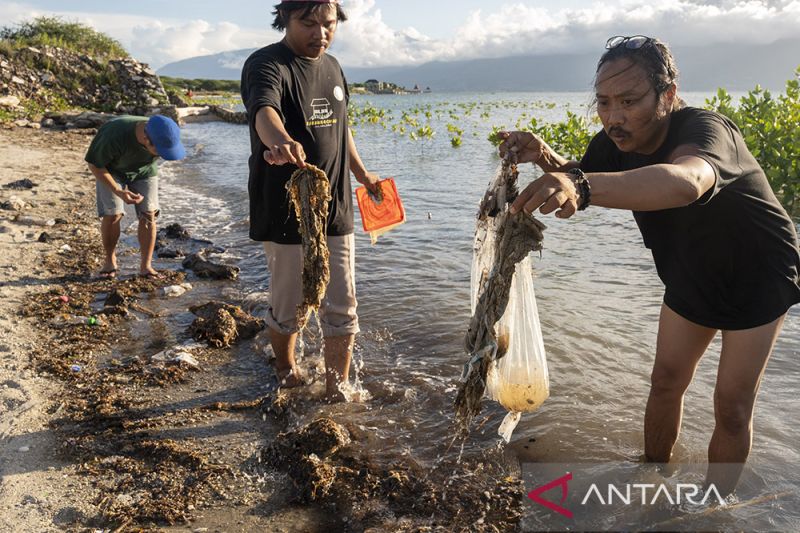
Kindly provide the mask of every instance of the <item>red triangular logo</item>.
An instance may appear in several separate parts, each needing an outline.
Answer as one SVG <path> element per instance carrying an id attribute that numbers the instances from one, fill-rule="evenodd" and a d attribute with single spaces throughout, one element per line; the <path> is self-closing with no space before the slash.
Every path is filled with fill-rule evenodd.
<path id="1" fill-rule="evenodd" d="M 561 485 L 562 493 L 560 504 L 565 502 L 568 492 L 568 481 L 572 480 L 572 475 L 569 471 L 567 474 L 535 489 L 528 493 L 528 497 L 535 502 L 569 518 L 573 518 L 573 513 L 567 509 L 559 505 L 548 500 L 544 499 L 539 495 Z"/>

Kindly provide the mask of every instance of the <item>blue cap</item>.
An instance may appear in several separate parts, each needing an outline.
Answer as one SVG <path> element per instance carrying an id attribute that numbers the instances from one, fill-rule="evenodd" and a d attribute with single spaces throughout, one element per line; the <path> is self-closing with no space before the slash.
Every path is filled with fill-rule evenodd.
<path id="1" fill-rule="evenodd" d="M 176 122 L 169 118 L 161 115 L 155 115 L 150 117 L 145 127 L 145 131 L 160 157 L 166 160 L 180 160 L 184 158 L 186 154 L 185 149 L 180 140 L 180 129 Z"/>

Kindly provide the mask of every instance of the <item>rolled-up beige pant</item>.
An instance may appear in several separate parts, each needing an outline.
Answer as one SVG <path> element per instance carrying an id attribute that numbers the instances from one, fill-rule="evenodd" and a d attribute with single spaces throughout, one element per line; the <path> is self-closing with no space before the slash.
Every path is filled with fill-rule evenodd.
<path id="1" fill-rule="evenodd" d="M 359 332 L 354 276 L 355 272 L 354 234 L 343 236 L 326 236 L 330 255 L 330 281 L 320 306 L 319 315 L 323 336 L 328 337 L 355 334 Z M 289 335 L 298 331 L 296 317 L 297 307 L 302 301 L 302 246 L 263 242 L 270 276 L 270 304 L 266 318 L 267 326 L 285 335 Z"/>

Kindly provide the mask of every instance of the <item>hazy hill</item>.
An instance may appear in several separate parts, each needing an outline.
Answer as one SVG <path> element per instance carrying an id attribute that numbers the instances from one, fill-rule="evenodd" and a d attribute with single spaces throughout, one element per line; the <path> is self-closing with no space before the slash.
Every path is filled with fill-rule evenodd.
<path id="1" fill-rule="evenodd" d="M 526 56 L 444 62 L 430 62 L 419 66 L 364 68 L 343 66 L 349 82 L 361 82 L 373 78 L 409 87 L 418 84 L 422 87 L 430 86 L 434 91 L 493 91 L 497 90 L 562 91 L 582 91 L 591 86 L 592 76 L 600 52 L 588 54 Z M 770 89 L 782 89 L 800 63 L 800 39 L 786 39 L 767 45 L 723 44 L 700 47 L 676 47 L 674 51 L 681 74 L 682 90 L 707 91 L 722 87 L 731 90 L 749 90 L 757 84 Z M 238 50 L 183 60 L 169 64 L 158 70 L 159 74 L 184 78 L 239 79 L 241 66 L 252 50 Z"/>

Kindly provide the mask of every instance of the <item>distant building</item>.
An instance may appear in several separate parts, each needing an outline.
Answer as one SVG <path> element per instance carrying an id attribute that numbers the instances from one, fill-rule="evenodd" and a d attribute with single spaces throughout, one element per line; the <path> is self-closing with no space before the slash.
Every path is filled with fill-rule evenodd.
<path id="1" fill-rule="evenodd" d="M 356 84 L 352 87 L 363 87 L 364 92 L 375 94 L 418 94 L 424 92 L 431 92 L 429 87 L 423 91 L 418 84 L 412 89 L 408 89 L 390 82 L 379 81 L 375 79 L 371 79 L 361 84 Z"/>
<path id="2" fill-rule="evenodd" d="M 374 79 L 370 79 L 365 82 L 365 87 L 367 91 L 374 93 L 381 93 L 387 89 L 387 83 L 379 81 Z"/>

